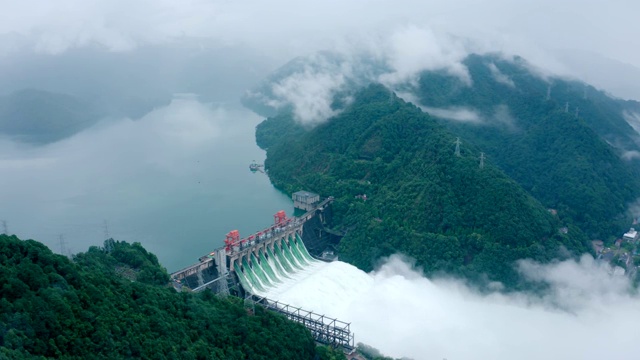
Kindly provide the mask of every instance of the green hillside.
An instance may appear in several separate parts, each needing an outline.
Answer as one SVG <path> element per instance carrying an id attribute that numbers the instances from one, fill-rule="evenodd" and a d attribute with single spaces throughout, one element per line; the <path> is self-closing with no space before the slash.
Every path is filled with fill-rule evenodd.
<path id="1" fill-rule="evenodd" d="M 80 359 L 314 359 L 316 351 L 312 335 L 302 326 L 256 306 L 254 314 L 244 308 L 240 299 L 231 298 L 221 299 L 208 292 L 194 294 L 177 292 L 167 284 L 168 276 L 155 257 L 136 243 L 107 241 L 104 248 L 92 247 L 87 252 L 76 255 L 72 261 L 62 256 L 54 254 L 44 245 L 32 240 L 23 241 L 13 236 L 0 235 L 0 283 L 2 294 L 0 301 L 0 359 L 30 359 L 47 358 Z"/>
<path id="2" fill-rule="evenodd" d="M 417 89 L 412 89 L 428 113 L 431 108 L 467 108 L 480 115 L 480 123 L 463 122 L 441 119 L 440 123 L 467 142 L 473 143 L 486 153 L 489 161 L 497 165 L 547 207 L 557 209 L 561 217 L 578 225 L 592 238 L 607 238 L 618 235 L 632 222 L 625 209 L 640 195 L 640 179 L 637 160 L 625 161 L 621 156 L 628 151 L 638 151 L 638 134 L 625 119 L 625 112 L 635 110 L 637 103 L 614 99 L 582 83 L 559 79 L 544 79 L 532 73 L 527 64 L 520 59 L 508 62 L 497 57 L 473 55 L 464 60 L 473 80 L 473 86 L 468 86 L 447 74 L 435 72 L 422 73 Z"/>
<path id="3" fill-rule="evenodd" d="M 578 229 L 573 228 L 565 235 L 557 231 L 563 224 L 515 182 L 489 162 L 481 169 L 479 165 L 480 150 L 464 142 L 460 157 L 454 155 L 455 136 L 432 118 L 413 105 L 405 102 L 380 85 L 371 85 L 356 95 L 353 103 L 338 116 L 307 132 L 294 125 L 289 132 L 281 133 L 279 142 L 273 134 L 291 120 L 290 115 L 283 114 L 266 121 L 257 128 L 257 142 L 268 146 L 266 167 L 274 184 L 290 193 L 301 188 L 336 197 L 334 208 L 336 221 L 347 233 L 340 245 L 340 258 L 369 272 L 381 257 L 400 252 L 416 259 L 417 263 L 429 273 L 442 271 L 480 280 L 487 274 L 490 280 L 500 280 L 511 286 L 517 286 L 518 276 L 512 266 L 517 258 L 530 258 L 545 262 L 561 255 L 563 247 L 576 254 L 587 251 L 584 237 Z M 357 195 L 366 194 L 366 201 Z"/>

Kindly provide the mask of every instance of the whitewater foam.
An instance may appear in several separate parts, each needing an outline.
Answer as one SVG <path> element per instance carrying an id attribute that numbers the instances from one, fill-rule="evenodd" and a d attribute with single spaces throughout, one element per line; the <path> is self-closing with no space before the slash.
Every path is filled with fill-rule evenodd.
<path id="1" fill-rule="evenodd" d="M 301 271 L 297 272 L 277 286 L 272 288 L 264 295 L 268 298 L 291 305 L 296 306 L 348 322 L 348 307 L 353 299 L 360 296 L 373 285 L 373 277 L 349 264 L 338 261 L 329 263 L 321 262 L 315 262 Z"/>
<path id="2" fill-rule="evenodd" d="M 552 286 L 550 293 L 543 297 L 518 293 L 512 294 L 499 293 L 481 294 L 461 281 L 427 278 L 400 257 L 391 257 L 376 271 L 368 274 L 344 262 L 315 263 L 267 292 L 267 297 L 350 323 L 357 341 L 379 348 L 385 355 L 396 357 L 408 356 L 414 359 L 565 359 L 638 358 L 632 350 L 637 342 L 637 320 L 640 316 L 640 298 L 630 293 L 628 280 L 615 278 L 596 266 L 593 260 L 572 261 L 536 267 L 534 274 Z M 615 346 L 587 345 L 585 341 L 596 341 L 605 337 L 615 342 Z"/>

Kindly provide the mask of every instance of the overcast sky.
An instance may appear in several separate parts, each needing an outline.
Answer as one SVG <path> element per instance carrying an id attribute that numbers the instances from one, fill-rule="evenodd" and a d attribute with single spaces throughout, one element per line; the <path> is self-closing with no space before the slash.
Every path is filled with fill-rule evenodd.
<path id="1" fill-rule="evenodd" d="M 121 53 L 132 52 L 149 45 L 173 47 L 200 42 L 209 48 L 231 49 L 236 54 L 218 55 L 210 60 L 212 70 L 220 60 L 232 65 L 240 50 L 245 54 L 234 63 L 248 64 L 241 71 L 225 71 L 219 87 L 235 83 L 227 78 L 237 77 L 236 88 L 245 87 L 294 57 L 328 49 L 350 54 L 364 49 L 378 56 L 386 54 L 394 65 L 415 67 L 413 60 L 432 54 L 431 63 L 455 61 L 468 52 L 500 51 L 508 55 L 521 55 L 536 66 L 555 74 L 577 77 L 616 96 L 628 99 L 640 99 L 640 47 L 635 45 L 640 37 L 639 2 L 631 0 L 594 1 L 590 0 L 508 0 L 459 0 L 443 1 L 421 0 L 336 0 L 314 1 L 276 0 L 269 1 L 173 0 L 59 0 L 55 1 L 29 0 L 0 0 L 0 86 L 2 75 L 29 53 L 46 54 L 59 57 L 72 50 L 88 48 Z M 8 82 L 16 87 L 35 87 L 33 83 L 16 83 L 14 74 Z M 253 64 L 247 63 L 246 54 L 252 54 Z M 13 91 L 9 86 L 0 87 L 1 92 Z M 30 68 L 23 71 L 27 74 L 37 72 Z M 230 89 L 233 96 L 242 90 Z M 408 75 L 400 71 L 392 76 Z M 54 91 L 63 91 L 67 89 L 47 88 Z M 183 47 L 175 53 L 185 52 Z"/>
<path id="2" fill-rule="evenodd" d="M 393 1 L 389 0 L 311 1 L 277 0 L 268 1 L 168 0 L 59 0 L 54 2 L 38 0 L 1 0 L 0 34 L 19 34 L 32 41 L 32 46 L 39 51 L 59 53 L 69 48 L 97 43 L 112 51 L 125 51 L 147 42 L 160 43 L 184 36 L 204 37 L 278 53 L 284 58 L 324 48 L 329 48 L 351 39 L 409 24 L 432 27 L 445 31 L 490 42 L 499 48 L 508 47 L 518 50 L 569 48 L 594 51 L 620 61 L 640 66 L 640 47 L 636 46 L 640 28 L 637 16 L 640 12 L 640 3 L 632 0 L 595 1 L 591 0 L 524 0 L 520 1 L 494 0 L 483 1 L 469 0 L 436 1 L 424 0 Z"/>

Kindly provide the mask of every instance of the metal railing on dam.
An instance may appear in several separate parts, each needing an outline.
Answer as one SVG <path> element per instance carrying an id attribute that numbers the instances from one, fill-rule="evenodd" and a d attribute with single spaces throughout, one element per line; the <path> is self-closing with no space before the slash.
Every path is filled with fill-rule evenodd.
<path id="1" fill-rule="evenodd" d="M 267 309 L 282 314 L 289 319 L 302 324 L 310 330 L 315 340 L 320 343 L 337 347 L 341 347 L 347 351 L 353 350 L 355 346 L 354 334 L 350 331 L 350 324 L 334 318 L 329 317 L 276 301 L 264 298 L 255 301 L 255 303 L 261 305 Z"/>

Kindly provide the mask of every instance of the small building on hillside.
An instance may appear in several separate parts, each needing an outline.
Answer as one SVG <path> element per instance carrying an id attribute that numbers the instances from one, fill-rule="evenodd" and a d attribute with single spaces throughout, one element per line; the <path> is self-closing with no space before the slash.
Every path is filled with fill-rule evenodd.
<path id="1" fill-rule="evenodd" d="M 634 228 L 630 228 L 629 232 L 628 232 L 623 235 L 623 239 L 629 241 L 633 242 L 637 240 L 638 238 L 638 233 Z"/>
<path id="2" fill-rule="evenodd" d="M 306 211 L 313 210 L 320 200 L 320 196 L 317 194 L 305 191 L 299 191 L 292 194 L 292 198 L 294 202 L 294 208 L 299 209 Z"/>

